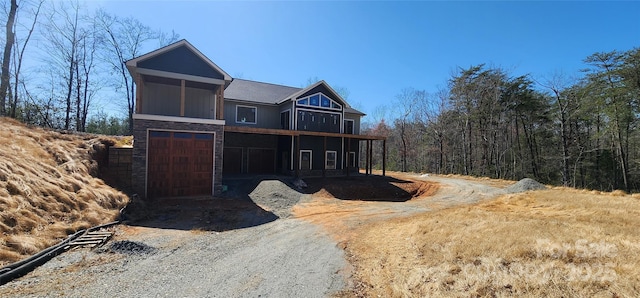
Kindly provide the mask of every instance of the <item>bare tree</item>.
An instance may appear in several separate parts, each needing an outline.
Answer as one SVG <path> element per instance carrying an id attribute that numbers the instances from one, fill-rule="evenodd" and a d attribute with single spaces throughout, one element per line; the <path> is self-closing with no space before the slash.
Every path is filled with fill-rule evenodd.
<path id="1" fill-rule="evenodd" d="M 86 127 L 87 119 L 92 101 L 94 95 L 99 86 L 93 86 L 91 79 L 96 62 L 96 53 L 98 49 L 99 37 L 96 36 L 96 31 L 91 29 L 86 30 L 81 41 L 81 53 L 77 69 L 77 92 L 78 96 L 77 105 L 77 131 L 86 131 Z"/>
<path id="2" fill-rule="evenodd" d="M 401 93 L 396 96 L 395 106 L 398 110 L 399 117 L 395 120 L 395 125 L 399 132 L 401 144 L 401 170 L 406 173 L 407 169 L 407 160 L 409 156 L 410 144 L 410 134 L 409 132 L 411 124 L 415 115 L 418 102 L 423 101 L 426 96 L 426 91 L 417 90 L 410 88 L 406 88 L 401 91 Z"/>
<path id="3" fill-rule="evenodd" d="M 74 109 L 74 87 L 76 81 L 78 58 L 78 51 L 80 44 L 80 5 L 77 1 L 69 2 L 52 3 L 50 13 L 45 27 L 44 34 L 47 41 L 47 55 L 45 59 L 49 60 L 54 68 L 58 69 L 64 88 L 61 92 L 61 97 L 64 107 L 64 123 L 63 128 L 67 130 L 71 129 L 73 111 Z"/>
<path id="4" fill-rule="evenodd" d="M 95 22 L 96 26 L 105 33 L 104 47 L 102 60 L 109 65 L 112 70 L 118 73 L 118 79 L 115 85 L 116 89 L 121 91 L 125 96 L 129 127 L 131 132 L 133 128 L 133 114 L 135 110 L 135 90 L 134 81 L 128 73 L 125 62 L 142 54 L 146 44 L 153 40 L 158 40 L 162 43 L 167 43 L 174 42 L 178 38 L 177 34 L 168 35 L 157 32 L 133 18 L 120 18 L 101 10 L 97 14 Z"/>
<path id="5" fill-rule="evenodd" d="M 570 171 L 570 158 L 571 158 L 569 150 L 570 143 L 569 122 L 572 111 L 571 102 L 564 92 L 567 89 L 571 86 L 572 80 L 568 79 L 563 73 L 554 73 L 552 77 L 539 84 L 547 89 L 551 90 L 554 99 L 553 102 L 556 108 L 562 149 L 562 184 L 565 186 L 569 186 L 570 182 L 569 169 Z"/>
<path id="6" fill-rule="evenodd" d="M 10 117 L 15 118 L 17 117 L 17 110 L 19 103 L 19 88 L 21 75 L 22 65 L 24 58 L 25 53 L 28 44 L 34 32 L 40 13 L 41 8 L 45 0 L 40 0 L 32 12 L 32 21 L 30 27 L 27 28 L 27 33 L 25 38 L 21 46 L 20 51 L 14 51 L 14 75 L 13 96 L 13 100 L 10 104 L 10 109 L 9 113 Z M 18 46 L 20 41 L 16 37 L 16 46 Z"/>
<path id="7" fill-rule="evenodd" d="M 7 92 L 9 88 L 10 72 L 10 64 L 11 54 L 15 40 L 14 24 L 17 10 L 18 6 L 16 0 L 11 0 L 10 5 L 10 9 L 7 20 L 6 25 L 6 37 L 4 50 L 3 54 L 2 69 L 0 75 L 0 115 L 6 115 L 6 104 Z"/>

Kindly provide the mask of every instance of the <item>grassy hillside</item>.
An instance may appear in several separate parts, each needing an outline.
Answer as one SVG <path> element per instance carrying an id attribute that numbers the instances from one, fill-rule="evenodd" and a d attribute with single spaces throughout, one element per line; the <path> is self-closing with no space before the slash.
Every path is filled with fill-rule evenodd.
<path id="1" fill-rule="evenodd" d="M 115 143 L 114 139 L 101 136 L 64 134 L 39 128 L 29 127 L 8 118 L 0 118 L 0 197 L 0 266 L 22 259 L 56 243 L 70 234 L 78 230 L 114 220 L 117 216 L 120 209 L 126 205 L 128 198 L 125 194 L 107 185 L 100 179 L 96 178 L 98 171 L 98 165 L 94 158 L 105 147 L 105 143 Z"/>
<path id="2" fill-rule="evenodd" d="M 635 297 L 640 296 L 640 195 L 627 195 L 618 191 L 611 193 L 561 188 L 508 195 L 469 206 L 463 206 L 377 223 L 360 230 L 349 244 L 347 251 L 355 268 L 356 288 L 344 296 L 385 297 Z"/>

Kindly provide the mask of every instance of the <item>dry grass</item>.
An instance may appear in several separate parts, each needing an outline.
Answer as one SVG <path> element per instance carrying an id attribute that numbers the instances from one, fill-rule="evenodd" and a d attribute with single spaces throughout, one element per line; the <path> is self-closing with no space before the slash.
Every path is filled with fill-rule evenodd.
<path id="1" fill-rule="evenodd" d="M 27 127 L 16 121 L 5 118 L 0 118 L 0 187 L 0 266 L 4 265 L 35 253 L 59 241 L 75 231 L 113 220 L 128 200 L 126 195 L 108 186 L 101 180 L 94 177 L 98 171 L 98 166 L 93 157 L 107 144 L 114 144 L 117 140 L 91 135 L 75 135 L 63 134 L 38 128 Z"/>
<path id="2" fill-rule="evenodd" d="M 373 224 L 360 229 L 348 243 L 347 251 L 355 268 L 356 287 L 343 296 L 392 297 L 496 297 L 513 296 L 536 297 L 640 297 L 640 198 L 619 192 L 607 193 L 559 188 L 549 190 L 511 195 L 469 206 L 457 207 Z"/>

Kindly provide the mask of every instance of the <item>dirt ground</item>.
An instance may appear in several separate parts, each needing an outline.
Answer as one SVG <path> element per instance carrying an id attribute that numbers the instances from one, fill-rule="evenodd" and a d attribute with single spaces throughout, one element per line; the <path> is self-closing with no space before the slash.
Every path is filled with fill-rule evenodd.
<path id="1" fill-rule="evenodd" d="M 299 189 L 292 178 L 262 177 L 227 182 L 230 190 L 221 198 L 197 198 L 148 202 L 128 211 L 130 216 L 136 216 L 143 219 L 116 227 L 114 239 L 99 249 L 77 249 L 64 253 L 28 275 L 0 287 L 0 297 L 118 297 L 129 296 L 250 297 L 266 296 L 281 297 L 322 297 L 333 296 L 352 286 L 350 269 L 345 252 L 349 239 L 361 228 L 368 224 L 494 197 L 503 190 L 484 182 L 456 178 L 434 177 L 395 173 L 387 177 L 368 176 L 304 179 L 308 187 Z"/>

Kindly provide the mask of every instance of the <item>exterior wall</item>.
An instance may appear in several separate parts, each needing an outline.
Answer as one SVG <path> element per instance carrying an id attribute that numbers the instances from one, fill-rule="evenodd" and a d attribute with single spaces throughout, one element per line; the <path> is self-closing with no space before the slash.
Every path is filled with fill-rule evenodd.
<path id="1" fill-rule="evenodd" d="M 146 82 L 145 81 L 142 93 L 143 100 L 142 101 L 142 113 L 154 115 L 173 116 L 180 116 L 180 86 Z"/>
<path id="2" fill-rule="evenodd" d="M 304 136 L 300 136 L 300 148 L 297 150 L 312 150 L 312 170 L 321 170 L 325 168 L 325 164 L 324 161 L 325 157 L 324 144 L 324 137 Z M 342 158 L 343 154 L 342 145 L 342 139 L 340 138 L 326 137 L 326 151 L 336 151 L 337 154 L 336 159 L 336 169 L 341 169 L 343 163 Z M 299 159 L 296 164 L 299 166 Z"/>
<path id="3" fill-rule="evenodd" d="M 223 144 L 224 138 L 223 125 L 178 122 L 170 121 L 163 121 L 140 119 L 134 119 L 133 124 L 133 133 L 134 141 L 132 171 L 132 188 L 140 197 L 145 197 L 146 191 L 147 157 L 147 138 L 149 129 L 180 131 L 190 131 L 215 132 L 214 149 L 214 160 L 215 164 L 214 171 L 214 194 L 217 195 L 222 192 L 222 168 Z"/>
<path id="4" fill-rule="evenodd" d="M 100 164 L 100 178 L 110 185 L 115 186 L 122 190 L 129 191 L 131 188 L 132 158 L 133 148 L 127 147 L 108 147 L 108 158 L 106 163 Z"/>
<path id="5" fill-rule="evenodd" d="M 278 136 L 272 135 L 233 133 L 226 132 L 224 139 L 224 147 L 235 148 L 242 148 L 242 173 L 247 173 L 249 165 L 248 155 L 249 149 L 253 148 L 256 149 L 273 149 L 277 155 L 273 158 L 277 161 L 278 149 Z M 276 163 L 276 169 L 278 168 Z"/>
<path id="6" fill-rule="evenodd" d="M 234 126 L 246 126 L 259 128 L 280 129 L 280 107 L 273 105 L 266 105 L 250 103 L 243 103 L 229 100 L 225 100 L 224 107 L 224 114 L 227 125 Z M 256 107 L 257 111 L 256 120 L 257 124 L 236 123 L 236 105 L 245 106 Z"/>
<path id="7" fill-rule="evenodd" d="M 176 85 L 165 84 L 149 82 L 145 82 L 142 91 L 142 113 L 146 114 L 168 116 L 180 116 L 181 104 L 181 87 Z M 214 119 L 215 115 L 215 94 L 213 90 L 208 90 L 199 88 L 185 87 L 185 117 L 209 119 Z"/>
<path id="8" fill-rule="evenodd" d="M 142 68 L 191 75 L 224 80 L 224 74 L 221 73 L 212 68 L 197 55 L 185 46 L 181 46 L 172 50 L 139 62 L 136 67 Z"/>
<path id="9" fill-rule="evenodd" d="M 296 117 L 297 117 L 296 122 L 297 130 L 304 131 L 327 132 L 336 133 L 340 133 L 343 125 L 342 116 L 340 113 L 330 113 L 318 110 L 302 110 L 298 109 Z"/>
<path id="10" fill-rule="evenodd" d="M 215 115 L 215 94 L 213 90 L 201 89 L 200 88 L 186 87 L 185 90 L 185 117 L 198 118 L 210 119 L 214 119 Z"/>

